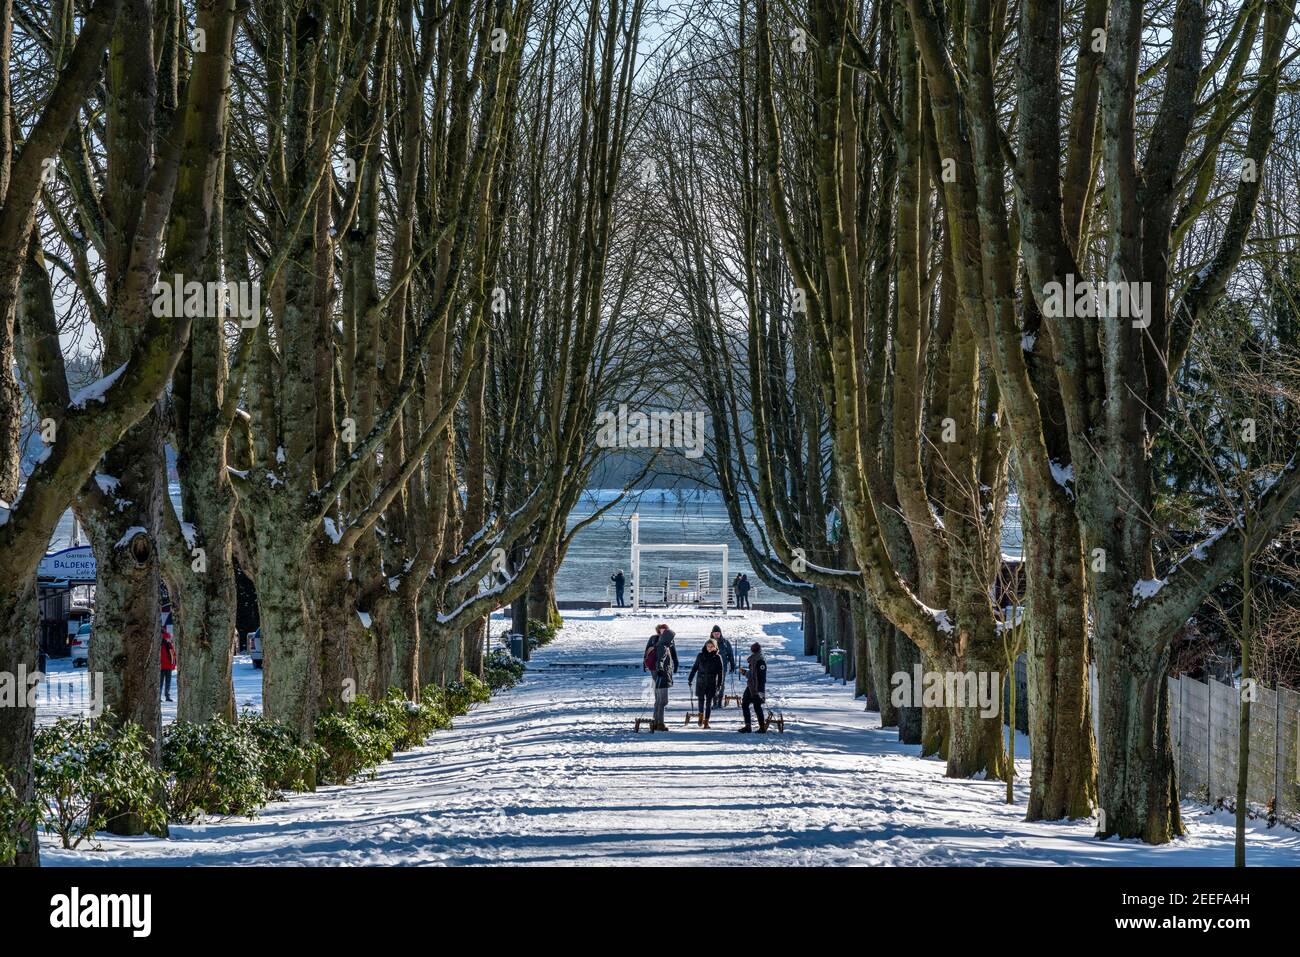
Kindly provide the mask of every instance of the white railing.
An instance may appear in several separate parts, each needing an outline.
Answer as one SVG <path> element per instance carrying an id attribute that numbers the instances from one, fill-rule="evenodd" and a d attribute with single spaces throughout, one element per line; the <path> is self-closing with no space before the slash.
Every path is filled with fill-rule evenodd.
<path id="1" fill-rule="evenodd" d="M 727 609 L 737 608 L 735 591 L 729 585 L 721 586 L 716 590 L 711 584 L 711 576 L 706 571 L 696 580 L 696 587 L 683 586 L 679 583 L 689 580 L 666 576 L 657 582 L 657 587 L 652 586 L 642 598 L 642 605 L 651 604 L 667 606 L 697 605 L 702 606 L 718 605 L 725 601 Z M 631 607 L 634 603 L 634 587 L 629 581 L 624 588 L 624 606 Z M 615 589 L 613 583 L 608 583 L 605 590 L 605 602 L 613 608 L 615 602 Z M 749 599 L 751 606 L 757 599 L 758 587 L 750 585 Z"/>

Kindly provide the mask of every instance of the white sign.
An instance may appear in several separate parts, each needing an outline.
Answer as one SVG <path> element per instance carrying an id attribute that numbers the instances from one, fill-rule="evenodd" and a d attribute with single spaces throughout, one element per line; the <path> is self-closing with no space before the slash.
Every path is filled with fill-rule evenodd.
<path id="1" fill-rule="evenodd" d="M 56 552 L 46 554 L 40 562 L 37 577 L 51 579 L 66 579 L 72 582 L 94 582 L 96 578 L 96 561 L 89 545 L 69 548 Z"/>

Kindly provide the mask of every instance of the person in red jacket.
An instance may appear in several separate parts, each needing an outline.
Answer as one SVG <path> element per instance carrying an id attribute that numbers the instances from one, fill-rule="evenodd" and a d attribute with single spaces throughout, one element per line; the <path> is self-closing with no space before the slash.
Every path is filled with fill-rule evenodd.
<path id="1" fill-rule="evenodd" d="M 176 661 L 175 650 L 169 627 L 163 627 L 160 657 L 162 690 L 166 701 L 172 701 L 170 694 L 172 673 L 176 667 Z"/>

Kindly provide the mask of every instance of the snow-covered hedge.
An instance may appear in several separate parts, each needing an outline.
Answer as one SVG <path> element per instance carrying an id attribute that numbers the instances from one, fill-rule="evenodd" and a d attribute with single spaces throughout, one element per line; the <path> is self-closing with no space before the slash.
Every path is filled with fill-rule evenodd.
<path id="1" fill-rule="evenodd" d="M 167 818 L 160 800 L 165 784 L 164 772 L 150 765 L 146 755 L 152 740 L 140 726 L 130 720 L 116 727 L 109 710 L 97 718 L 64 718 L 36 731 L 34 763 L 37 796 L 46 831 L 58 834 L 65 849 L 74 848 L 108 826 L 115 819 L 129 814 L 137 816 L 149 832 L 163 832 Z"/>
<path id="2" fill-rule="evenodd" d="M 512 688 L 521 680 L 525 670 L 524 662 L 514 657 L 506 649 L 495 649 L 488 657 L 484 665 L 484 677 L 488 688 L 492 691 Z"/>
<path id="3" fill-rule="evenodd" d="M 223 816 L 252 815 L 271 800 L 272 793 L 265 783 L 263 771 L 263 755 L 250 729 L 241 723 L 218 719 L 204 723 L 177 721 L 164 728 L 162 743 L 162 764 L 169 777 L 167 805 L 170 819 L 177 822 L 190 822 L 204 814 Z"/>
<path id="4" fill-rule="evenodd" d="M 255 741 L 261 756 L 261 772 L 263 784 L 272 794 L 273 800 L 281 796 L 278 792 L 307 790 L 313 773 L 325 756 L 324 749 L 316 742 L 303 743 L 297 734 L 283 724 L 253 712 L 243 712 L 239 718 L 239 723 Z"/>

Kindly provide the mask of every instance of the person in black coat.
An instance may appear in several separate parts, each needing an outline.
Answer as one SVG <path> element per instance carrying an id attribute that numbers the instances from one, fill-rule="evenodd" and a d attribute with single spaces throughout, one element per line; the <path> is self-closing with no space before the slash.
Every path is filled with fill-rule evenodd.
<path id="1" fill-rule="evenodd" d="M 675 633 L 665 624 L 661 624 L 656 627 L 656 634 L 646 646 L 646 661 L 653 661 L 653 671 L 655 702 L 653 725 L 655 730 L 666 731 L 667 727 L 664 718 L 670 688 L 673 682 L 673 676 L 679 669 L 679 662 L 675 644 Z M 653 658 L 649 657 L 652 648 L 654 652 Z"/>
<path id="2" fill-rule="evenodd" d="M 622 570 L 618 570 L 611 578 L 615 588 L 616 598 L 616 607 L 624 607 L 625 578 Z"/>
<path id="3" fill-rule="evenodd" d="M 751 652 L 746 665 L 741 668 L 741 673 L 746 676 L 746 687 L 742 700 L 745 723 L 743 727 L 737 730 L 741 732 L 752 732 L 750 712 L 751 705 L 756 709 L 760 734 L 767 731 L 767 725 L 762 706 L 765 696 L 767 663 L 762 653 L 761 645 L 756 642 L 751 645 Z"/>
<path id="4" fill-rule="evenodd" d="M 750 609 L 750 606 L 748 597 L 751 585 L 746 575 L 741 573 L 738 580 L 736 588 L 738 601 L 738 608 L 745 609 Z"/>
<path id="5" fill-rule="evenodd" d="M 714 624 L 709 637 L 717 643 L 718 650 L 726 669 L 724 675 L 734 673 L 736 669 L 736 659 L 731 642 L 723 636 L 720 626 Z M 724 691 L 724 681 L 720 681 L 713 706 L 722 708 Z"/>
<path id="6" fill-rule="evenodd" d="M 724 671 L 724 664 L 716 641 L 711 636 L 697 657 L 688 677 L 688 685 L 693 682 L 702 727 L 708 728 L 713 704 L 720 693 Z"/>

